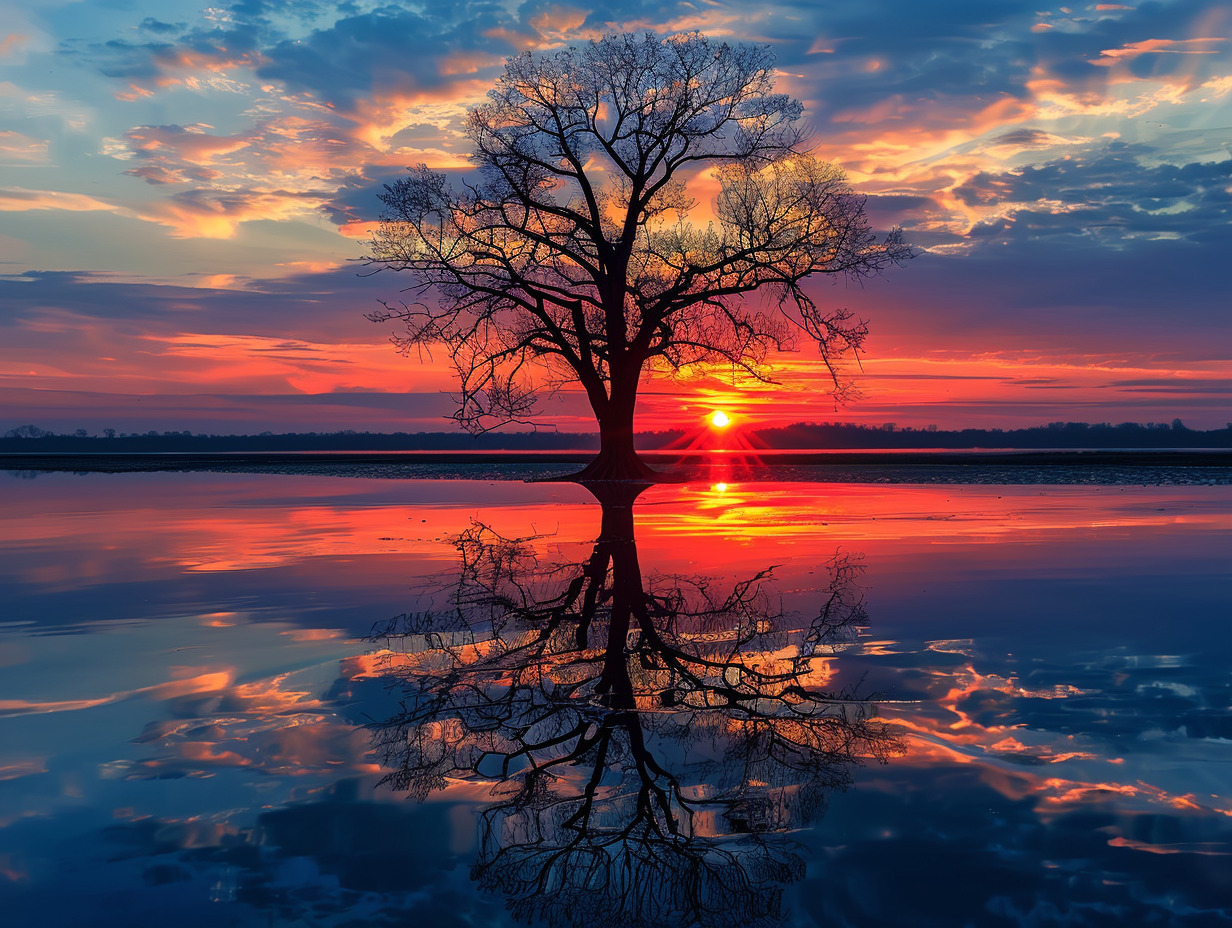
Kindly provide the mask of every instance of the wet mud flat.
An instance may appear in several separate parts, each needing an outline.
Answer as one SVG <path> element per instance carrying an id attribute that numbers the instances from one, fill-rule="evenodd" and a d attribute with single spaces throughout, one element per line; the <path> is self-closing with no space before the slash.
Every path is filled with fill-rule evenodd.
<path id="1" fill-rule="evenodd" d="M 895 452 L 873 451 L 811 452 L 648 452 L 642 457 L 662 473 L 665 482 L 692 481 L 850 483 L 1121 485 L 1232 485 L 1232 451 L 1099 450 L 1095 451 Z M 453 479 L 489 481 L 540 481 L 566 478 L 590 461 L 591 453 L 536 452 L 476 454 L 449 452 L 284 452 L 244 453 L 154 453 L 132 454 L 45 453 L 0 455 L 0 469 L 25 478 L 53 472 L 94 473 L 178 472 L 262 473 L 395 479 Z"/>

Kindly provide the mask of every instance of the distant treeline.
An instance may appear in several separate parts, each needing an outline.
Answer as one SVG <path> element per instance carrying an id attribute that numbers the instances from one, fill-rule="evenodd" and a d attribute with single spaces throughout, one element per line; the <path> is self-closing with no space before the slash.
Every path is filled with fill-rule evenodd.
<path id="1" fill-rule="evenodd" d="M 379 433 L 346 431 L 242 435 L 209 435 L 170 431 L 123 434 L 107 428 L 98 436 L 79 428 L 74 434 L 58 434 L 28 424 L 0 435 L 0 453 L 30 452 L 121 453 L 348 451 L 597 451 L 600 442 L 596 434 L 546 431 L 507 433 L 492 432 L 477 436 L 460 433 Z M 1187 429 L 1179 419 L 1167 424 L 1053 422 L 1045 426 L 1017 429 L 974 429 L 952 430 L 838 423 L 800 424 L 745 433 L 755 447 L 785 450 L 803 449 L 1134 448 L 1232 448 L 1232 427 L 1207 431 Z M 691 444 L 692 434 L 678 430 L 640 433 L 635 441 L 642 450 L 659 450 Z"/>
<path id="2" fill-rule="evenodd" d="M 891 423 L 880 426 L 858 425 L 840 423 L 802 424 L 757 431 L 757 439 L 766 447 L 776 449 L 813 449 L 836 448 L 867 449 L 933 449 L 1005 448 L 1010 449 L 1128 448 L 1143 449 L 1174 448 L 1232 448 L 1232 424 L 1223 429 L 1205 431 L 1189 429 L 1177 418 L 1171 424 L 1155 423 L 1142 424 L 1129 422 L 1113 425 L 1109 423 L 1055 422 L 1042 426 L 1017 429 L 979 429 L 941 430 L 931 426 L 924 428 L 900 428 Z"/>
<path id="3" fill-rule="evenodd" d="M 510 433 L 491 432 L 476 436 L 465 433 L 378 433 L 357 431 L 288 433 L 263 432 L 256 435 L 211 435 L 171 431 L 124 434 L 108 429 L 100 436 L 89 435 L 82 429 L 71 435 L 54 434 L 29 425 L 0 435 L 0 452 L 36 451 L 113 453 L 355 451 L 471 451 L 598 450 L 598 434 L 577 434 L 547 431 Z"/>

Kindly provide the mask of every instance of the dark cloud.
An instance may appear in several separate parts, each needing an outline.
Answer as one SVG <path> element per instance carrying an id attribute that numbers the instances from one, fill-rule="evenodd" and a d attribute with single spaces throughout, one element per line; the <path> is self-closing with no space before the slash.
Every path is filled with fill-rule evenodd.
<path id="1" fill-rule="evenodd" d="M 1017 148 L 1033 148 L 1046 147 L 1056 143 L 1056 138 L 1050 134 L 1036 129 L 1023 128 L 1006 131 L 997 136 L 990 143 L 995 146 L 1011 146 Z"/>
<path id="2" fill-rule="evenodd" d="M 170 201 L 179 205 L 190 207 L 198 212 L 252 219 L 263 218 L 254 207 L 253 191 L 229 191 L 212 188 L 197 188 L 191 190 L 181 191 L 171 195 Z M 267 190 L 260 193 L 281 200 L 300 200 L 310 203 L 315 203 L 321 192 L 281 190 Z"/>
<path id="3" fill-rule="evenodd" d="M 1157 210 L 1176 205 L 1183 200 L 1194 202 L 1211 201 L 1225 210 L 1232 199 L 1226 187 L 1232 178 L 1232 160 L 1213 162 L 1148 166 L 1144 163 L 1158 154 L 1156 147 L 1134 146 L 1117 142 L 1095 152 L 996 174 L 980 173 L 955 189 L 955 195 L 969 206 L 987 202 L 1052 200 L 1067 204 L 1118 203 L 1143 211 Z"/>
<path id="4" fill-rule="evenodd" d="M 332 222 L 339 224 L 355 221 L 377 221 L 384 208 L 378 197 L 383 191 L 384 185 L 391 184 L 407 174 L 405 168 L 369 169 L 368 178 L 358 178 L 334 192 L 321 209 Z"/>
<path id="5" fill-rule="evenodd" d="M 830 817 L 844 816 L 840 844 L 816 849 L 827 863 L 800 886 L 797 904 L 819 924 L 882 926 L 968 925 L 977 928 L 1064 924 L 1080 926 L 1178 924 L 1176 913 L 1185 912 L 1184 924 L 1221 924 L 1227 885 L 1221 857 L 1204 855 L 1204 842 L 1227 842 L 1228 831 L 1177 813 L 1136 814 L 1096 800 L 1075 809 L 1049 812 L 1035 795 L 1015 799 L 987 785 L 980 772 L 944 766 L 906 778 L 891 771 L 879 790 L 856 788 L 831 810 Z M 1028 788 L 1028 778 L 1006 770 L 995 775 L 1003 782 Z M 1172 845 L 1168 854 L 1147 853 L 1131 844 L 1136 840 L 1147 846 Z M 1130 847 L 1114 839 L 1127 834 Z M 909 833 L 895 825 L 910 822 Z"/>
<path id="6" fill-rule="evenodd" d="M 170 323 L 170 328 L 187 329 L 205 334 L 213 332 L 283 338 L 299 337 L 352 339 L 379 331 L 362 317 L 376 305 L 377 296 L 387 296 L 404 284 L 394 275 L 361 276 L 357 265 L 322 273 L 296 275 L 276 280 L 245 281 L 250 289 L 215 289 L 136 282 L 121 282 L 90 274 L 69 272 L 32 272 L 19 278 L 0 278 L 0 301 L 6 308 L 3 328 L 18 326 L 25 320 L 37 320 L 50 310 L 110 323 Z"/>
<path id="7" fill-rule="evenodd" d="M 1076 157 L 994 174 L 982 172 L 956 188 L 955 195 L 968 206 L 1006 204 L 1012 208 L 1011 214 L 975 228 L 974 238 L 1008 239 L 1087 236 L 1116 248 L 1137 237 L 1169 237 L 1199 241 L 1224 238 L 1232 218 L 1232 194 L 1228 193 L 1232 174 L 1232 161 L 1149 165 L 1143 163 L 1150 152 L 1117 143 L 1088 160 Z"/>
<path id="8" fill-rule="evenodd" d="M 316 30 L 304 39 L 282 41 L 264 50 L 258 76 L 283 82 L 290 90 L 306 90 L 331 103 L 348 107 L 377 90 L 439 88 L 456 82 L 459 77 L 443 73 L 442 59 L 454 54 L 487 54 L 500 59 L 515 50 L 504 40 L 484 35 L 507 23 L 496 4 L 468 4 L 430 5 L 423 13 L 390 6 L 340 19 L 329 28 Z"/>
<path id="9" fill-rule="evenodd" d="M 1226 244 L 1198 239 L 1127 239 L 1118 231 L 1114 248 L 1078 227 L 1046 236 L 1012 223 L 994 235 L 989 228 L 973 249 L 960 254 L 920 256 L 905 272 L 856 292 L 817 287 L 815 295 L 822 304 L 846 305 L 870 319 L 875 341 L 905 350 L 995 351 L 1056 353 L 1060 357 L 1143 357 L 1191 361 L 1227 361 L 1232 355 L 1232 328 L 1228 324 L 1228 287 L 1224 267 Z"/>
<path id="10" fill-rule="evenodd" d="M 166 23 L 150 17 L 148 17 L 140 23 L 139 27 L 141 30 L 163 35 L 179 34 L 186 28 L 186 24 L 182 23 Z"/>
<path id="11" fill-rule="evenodd" d="M 148 17 L 141 22 L 140 29 L 160 37 L 157 41 L 143 42 L 114 40 L 93 47 L 86 53 L 98 59 L 99 70 L 106 76 L 127 80 L 152 80 L 183 61 L 188 52 L 195 58 L 220 62 L 243 61 L 253 64 L 258 60 L 260 50 L 281 41 L 286 36 L 273 15 L 308 21 L 334 6 L 307 0 L 273 4 L 255 0 L 235 4 L 229 8 L 207 9 L 211 21 L 190 27 L 183 23 L 170 24 Z"/>
<path id="12" fill-rule="evenodd" d="M 183 181 L 183 175 L 163 165 L 150 165 L 124 171 L 125 175 L 140 177 L 148 183 L 155 185 L 163 185 L 177 183 Z"/>
<path id="13" fill-rule="evenodd" d="M 1121 388 L 1173 388 L 1198 389 L 1210 392 L 1232 392 L 1232 379 L 1224 378 L 1188 378 L 1184 379 L 1159 377 L 1157 378 L 1139 378 L 1115 381 L 1110 385 Z"/>
<path id="14" fill-rule="evenodd" d="M 220 176 L 220 172 L 211 169 L 174 164 L 170 159 L 160 158 L 150 158 L 151 163 L 122 172 L 128 176 L 138 177 L 153 185 L 166 185 L 183 183 L 192 180 L 203 182 L 208 182 Z"/>
<path id="15" fill-rule="evenodd" d="M 1030 40 L 1023 38 L 1034 7 L 1029 3 L 1013 1 L 994 5 L 974 2 L 934 5 L 889 3 L 800 4 L 797 11 L 808 24 L 796 32 L 797 41 L 779 46 L 779 55 L 784 64 L 808 67 L 822 80 L 813 96 L 820 110 L 809 114 L 823 123 L 840 111 L 860 110 L 898 94 L 910 105 L 952 97 L 967 99 L 978 109 L 1001 94 L 1021 98 L 1034 61 Z M 834 54 L 808 54 L 811 47 L 820 36 Z"/>

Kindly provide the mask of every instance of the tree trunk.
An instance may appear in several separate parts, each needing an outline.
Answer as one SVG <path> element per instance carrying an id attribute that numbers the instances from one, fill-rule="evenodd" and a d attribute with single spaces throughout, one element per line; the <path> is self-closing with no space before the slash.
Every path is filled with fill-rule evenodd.
<path id="1" fill-rule="evenodd" d="M 626 481 L 655 482 L 661 477 L 640 459 L 633 445 L 634 429 L 633 423 L 640 367 L 624 372 L 614 370 L 610 385 L 611 397 L 602 407 L 595 410 L 600 432 L 601 447 L 598 456 L 572 479 L 581 481 L 616 480 Z"/>
<path id="2" fill-rule="evenodd" d="M 628 481 L 589 487 L 602 506 L 601 530 L 595 546 L 596 553 L 600 552 L 604 570 L 602 580 L 607 578 L 607 564 L 611 567 L 608 631 L 603 667 L 594 691 L 609 708 L 629 713 L 636 708 L 629 671 L 628 635 L 636 609 L 645 597 L 634 531 L 633 504 L 643 487 Z"/>
<path id="3" fill-rule="evenodd" d="M 572 478 L 581 481 L 619 481 L 656 482 L 660 476 L 641 460 L 634 447 L 632 429 L 605 427 L 601 422 L 600 431 L 601 448 L 595 459 Z"/>

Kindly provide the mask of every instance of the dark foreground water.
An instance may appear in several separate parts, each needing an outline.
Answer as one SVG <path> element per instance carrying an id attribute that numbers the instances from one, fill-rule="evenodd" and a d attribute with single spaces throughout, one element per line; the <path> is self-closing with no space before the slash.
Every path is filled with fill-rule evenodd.
<path id="1" fill-rule="evenodd" d="M 867 926 L 1232 925 L 1232 486 L 1218 485 L 691 483 L 598 500 L 579 486 L 471 480 L 353 479 L 318 474 L 0 474 L 0 924 L 16 926 L 512 926 Z"/>

